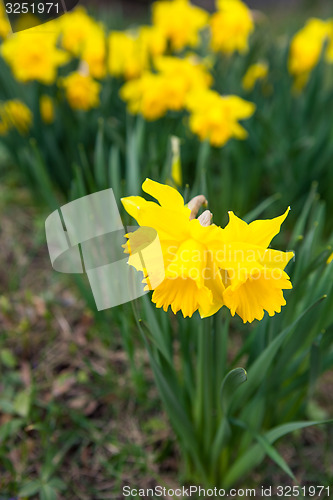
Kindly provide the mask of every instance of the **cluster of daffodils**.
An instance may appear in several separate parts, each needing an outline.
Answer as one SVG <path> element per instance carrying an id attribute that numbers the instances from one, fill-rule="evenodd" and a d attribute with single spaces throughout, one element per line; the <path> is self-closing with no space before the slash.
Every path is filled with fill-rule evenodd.
<path id="1" fill-rule="evenodd" d="M 99 109 L 101 105 L 101 93 L 104 87 L 110 84 L 110 77 L 118 80 L 117 85 L 111 85 L 111 90 L 120 88 L 120 96 L 131 114 L 140 114 L 147 120 L 151 121 L 160 119 L 170 112 L 177 115 L 201 141 L 208 141 L 216 147 L 221 147 L 231 138 L 243 139 L 248 134 L 238 121 L 250 118 L 256 109 L 253 104 L 233 95 L 220 95 L 215 88 L 216 83 L 223 87 L 223 81 L 215 82 L 217 62 L 223 57 L 227 59 L 235 53 L 244 54 L 249 48 L 249 42 L 254 29 L 254 19 L 251 11 L 242 0 L 216 0 L 216 9 L 212 14 L 186 0 L 158 0 L 152 3 L 151 24 L 129 30 L 108 32 L 105 26 L 88 15 L 85 9 L 80 7 L 43 25 L 13 34 L 1 1 L 0 6 L 0 54 L 10 68 L 15 79 L 23 84 L 38 82 L 44 86 L 40 95 L 40 113 L 45 125 L 51 125 L 55 119 L 55 109 L 59 102 L 66 101 L 72 110 L 86 112 Z M 333 62 L 333 20 L 310 19 L 306 26 L 293 38 L 290 49 L 289 71 L 295 78 L 295 87 L 302 89 L 324 50 L 326 61 Z M 243 90 L 249 94 L 258 82 L 267 80 L 269 72 L 268 63 L 256 62 L 245 71 L 242 82 Z M 2 131 L 11 129 L 3 125 Z M 102 95 L 109 95 L 109 90 Z"/>
<path id="2" fill-rule="evenodd" d="M 40 101 L 40 112 L 45 124 L 53 123 L 55 114 L 54 105 L 57 99 L 65 98 L 72 109 L 86 112 L 100 106 L 100 93 L 109 76 L 123 80 L 119 95 L 127 104 L 129 111 L 134 114 L 142 114 L 146 120 L 157 120 L 169 112 L 184 112 L 188 114 L 187 122 L 191 130 L 202 140 L 210 140 L 213 145 L 222 146 L 232 137 L 242 138 L 246 136 L 244 129 L 239 125 L 238 120 L 248 118 L 254 113 L 254 106 L 233 96 L 222 96 L 211 90 L 214 83 L 212 75 L 215 53 L 223 53 L 229 56 L 234 52 L 243 52 L 247 50 L 249 38 L 254 28 L 251 12 L 241 0 L 218 0 L 216 4 L 217 10 L 213 15 L 194 5 L 188 0 L 158 0 L 152 4 L 152 25 L 142 26 L 132 30 L 107 32 L 104 26 L 90 17 L 84 9 L 79 7 L 63 16 L 44 25 L 14 34 L 9 36 L 9 25 L 4 29 L 0 23 L 0 33 L 4 40 L 0 48 L 2 57 L 10 67 L 15 78 L 24 84 L 35 81 L 51 88 L 50 92 L 45 92 Z M 201 59 L 195 51 L 202 45 L 202 33 L 209 37 L 212 54 Z M 205 108 L 194 106 L 195 99 L 206 103 Z M 221 40 L 221 30 L 226 34 L 225 40 Z M 72 68 L 76 60 L 77 70 Z"/>
<path id="3" fill-rule="evenodd" d="M 9 100 L 5 102 L 0 102 L 0 136 L 5 135 L 12 129 L 14 129 L 20 133 L 21 135 L 25 135 L 28 131 L 31 125 L 32 121 L 32 114 L 28 107 L 21 101 L 15 99 L 13 100 Z"/>
<path id="4" fill-rule="evenodd" d="M 284 269 L 293 256 L 293 252 L 283 252 L 269 248 L 272 239 L 280 231 L 280 227 L 288 213 L 289 209 L 281 216 L 271 220 L 258 220 L 248 224 L 229 211 L 229 224 L 224 228 L 211 224 L 212 214 L 207 210 L 195 219 L 200 206 L 206 202 L 203 196 L 196 197 L 186 205 L 181 195 L 172 187 L 147 179 L 143 184 L 142 189 L 160 203 L 148 201 L 138 196 L 132 196 L 122 199 L 123 207 L 141 226 L 135 233 L 129 233 L 126 249 L 129 254 L 129 264 L 144 273 L 144 282 L 147 289 L 153 290 L 152 300 L 156 306 L 165 310 L 170 306 L 174 314 L 181 310 L 182 315 L 191 317 L 195 311 L 199 311 L 201 318 L 211 316 L 224 306 L 228 307 L 232 315 L 238 314 L 244 322 L 251 322 L 255 319 L 261 320 L 266 312 L 271 316 L 280 311 L 285 302 L 283 290 L 292 288 L 290 280 Z M 137 257 L 145 236 L 144 228 L 152 228 L 158 235 L 162 254 L 164 270 L 157 268 L 158 256 L 151 252 L 145 260 Z"/>
<path id="5" fill-rule="evenodd" d="M 121 89 L 120 95 L 127 103 L 131 114 L 141 113 L 146 120 L 157 120 L 170 111 L 185 111 L 189 113 L 189 128 L 202 140 L 209 140 L 211 144 L 218 147 L 223 146 L 232 136 L 241 139 L 247 135 L 237 120 L 248 118 L 254 113 L 254 105 L 234 96 L 223 96 L 212 90 L 213 80 L 210 71 L 212 62 L 209 58 L 201 59 L 192 53 L 186 54 L 182 57 L 162 55 L 167 47 L 176 52 L 188 48 L 192 49 L 198 46 L 200 41 L 199 32 L 205 28 L 210 30 L 211 48 L 229 55 L 236 51 L 243 52 L 247 50 L 249 37 L 254 28 L 251 12 L 241 0 L 218 0 L 217 5 L 218 11 L 209 18 L 208 13 L 186 0 L 172 0 L 153 3 L 153 26 L 140 29 L 136 35 L 120 33 L 112 35 L 110 49 L 112 64 L 112 48 L 122 43 L 125 48 L 123 56 L 110 67 L 110 71 L 117 76 L 122 76 L 128 80 Z M 226 34 L 225 40 L 221 39 L 221 32 Z"/>
<path id="6" fill-rule="evenodd" d="M 290 74 L 295 78 L 295 88 L 300 91 L 306 84 L 313 69 L 315 68 L 323 53 L 325 60 L 329 63 L 333 64 L 333 18 L 326 21 L 315 18 L 310 18 L 306 24 L 294 37 L 291 43 L 288 65 Z"/>
<path id="7" fill-rule="evenodd" d="M 16 80 L 24 84 L 34 81 L 50 87 L 56 86 L 62 90 L 72 109 L 86 111 L 99 105 L 99 94 L 101 86 L 97 80 L 106 77 L 106 33 L 103 25 L 91 18 L 83 8 L 78 8 L 57 19 L 36 27 L 11 35 L 7 34 L 0 48 L 1 55 L 11 69 Z M 77 61 L 77 71 L 67 72 L 67 77 L 59 78 L 59 68 L 65 68 L 75 60 Z M 50 116 L 55 110 L 50 111 L 51 101 L 44 100 L 40 104 L 42 110 L 46 110 L 45 114 L 46 118 L 45 123 L 51 123 Z"/>
<path id="8" fill-rule="evenodd" d="M 209 140 L 213 146 L 223 146 L 232 136 L 243 140 L 247 135 L 245 129 L 239 125 L 238 120 L 249 118 L 254 114 L 255 105 L 235 96 L 223 96 L 209 88 L 212 83 L 212 77 L 208 70 L 209 61 L 202 61 L 198 57 L 191 55 L 186 58 L 182 58 L 161 56 L 155 59 L 156 72 L 148 71 L 143 73 L 140 78 L 129 81 L 122 88 L 120 92 L 121 96 L 128 104 L 129 110 L 133 113 L 140 113 L 148 120 L 155 120 L 162 117 L 169 111 L 178 111 L 185 110 L 189 112 L 189 127 L 202 140 Z"/>

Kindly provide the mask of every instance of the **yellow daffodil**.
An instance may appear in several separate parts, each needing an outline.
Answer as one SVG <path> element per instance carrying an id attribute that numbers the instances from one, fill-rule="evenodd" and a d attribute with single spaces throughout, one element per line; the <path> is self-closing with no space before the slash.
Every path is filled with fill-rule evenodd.
<path id="1" fill-rule="evenodd" d="M 233 212 L 229 212 L 229 223 L 221 232 L 221 238 L 219 250 L 214 254 L 219 264 L 220 270 L 225 288 L 223 295 L 224 304 L 230 309 L 232 315 L 238 314 L 245 322 L 251 322 L 255 319 L 262 320 L 265 310 L 271 316 L 280 311 L 285 302 L 282 290 L 292 288 L 290 280 L 284 269 L 293 256 L 293 252 L 282 252 L 268 248 L 273 238 L 280 230 L 281 225 L 287 216 L 289 208 L 283 215 L 271 220 L 258 220 L 248 224 L 237 217 Z"/>
<path id="2" fill-rule="evenodd" d="M 155 120 L 161 117 L 169 110 L 174 111 L 178 111 L 184 108 L 187 100 L 188 93 L 196 89 L 207 88 L 212 79 L 204 64 L 198 58 L 190 57 L 184 59 L 172 57 L 163 57 L 155 58 L 155 66 L 159 73 L 145 72 L 140 79 L 129 81 L 123 86 L 120 92 L 121 97 L 128 103 L 130 112 L 135 113 L 140 113 L 148 120 Z"/>
<path id="3" fill-rule="evenodd" d="M 308 20 L 306 24 L 294 37 L 291 43 L 288 65 L 290 74 L 295 77 L 295 87 L 297 90 L 301 90 L 307 82 L 310 75 L 315 66 L 318 64 L 325 42 L 329 39 L 330 29 L 330 23 L 317 18 L 313 18 Z M 327 57 L 330 57 L 330 50 L 328 50 Z"/>
<path id="4" fill-rule="evenodd" d="M 249 91 L 253 90 L 257 81 L 259 80 L 263 80 L 267 77 L 268 73 L 268 65 L 265 63 L 257 63 L 250 66 L 244 76 L 242 81 L 242 85 L 244 89 L 244 90 Z"/>
<path id="5" fill-rule="evenodd" d="M 64 87 L 67 100 L 73 109 L 87 111 L 100 105 L 99 95 L 101 87 L 99 83 L 94 80 L 90 75 L 79 72 L 74 72 L 60 80 L 60 85 Z"/>
<path id="6" fill-rule="evenodd" d="M 252 116 L 255 110 L 255 105 L 236 96 L 222 96 L 216 92 L 211 90 L 196 91 L 189 95 L 187 105 L 190 112 L 190 127 L 193 132 L 199 136 L 201 140 L 209 140 L 213 146 L 221 147 L 225 144 L 233 137 L 244 140 L 247 136 L 247 132 L 237 121 L 246 119 Z"/>
<path id="7" fill-rule="evenodd" d="M 222 282 L 220 278 L 220 289 L 209 278 L 217 269 L 208 251 L 209 243 L 217 237 L 218 228 L 214 226 L 203 227 L 198 219 L 191 219 L 191 208 L 185 205 L 182 197 L 174 188 L 147 179 L 143 184 L 143 190 L 158 200 L 160 204 L 148 201 L 138 196 L 123 198 L 122 202 L 127 212 L 136 219 L 139 225 L 151 228 L 157 231 L 163 255 L 165 270 L 164 274 L 165 278 L 154 290 L 152 300 L 158 307 L 162 307 L 166 311 L 170 305 L 175 315 L 180 309 L 184 316 L 191 316 L 198 308 L 203 315 L 210 314 L 214 299 L 212 287 L 216 287 L 218 293 L 222 294 Z M 135 262 L 135 268 L 144 272 L 144 268 Z M 131 246 L 131 235 L 129 234 L 129 243 Z M 151 281 L 146 280 L 148 286 Z"/>
<path id="8" fill-rule="evenodd" d="M 248 40 L 250 35 L 254 29 L 254 24 L 250 9 L 240 0 L 217 0 L 218 11 L 212 15 L 210 20 L 211 34 L 211 46 L 214 51 L 220 51 L 229 55 L 237 51 L 243 53 L 248 50 Z"/>
<path id="9" fill-rule="evenodd" d="M 172 48 L 177 51 L 182 50 L 185 46 L 194 47 L 198 45 L 199 39 L 199 31 L 206 26 L 208 19 L 208 13 L 202 9 L 191 4 L 189 0 L 160 0 L 154 3 L 152 13 L 153 23 L 163 35 L 170 43 Z"/>
<path id="10" fill-rule="evenodd" d="M 149 55 L 153 57 L 159 56 L 163 54 L 166 50 L 167 46 L 167 41 L 164 35 L 157 27 L 153 26 L 140 26 L 139 33 L 138 37 L 143 51 Z"/>
<path id="11" fill-rule="evenodd" d="M 33 116 L 29 108 L 21 101 L 17 99 L 13 99 L 0 104 L 0 135 L 4 135 L 12 128 L 14 128 L 23 135 L 28 132 L 32 124 Z"/>
<path id="12" fill-rule="evenodd" d="M 54 32 L 49 32 L 43 27 L 38 27 L 38 29 L 32 28 L 29 30 L 17 33 L 4 41 L 1 47 L 1 54 L 10 67 L 14 75 L 17 80 L 24 83 L 30 81 L 36 80 L 45 84 L 51 84 L 55 81 L 57 74 L 57 68 L 67 62 L 69 58 L 67 54 L 56 47 L 58 33 Z"/>
<path id="13" fill-rule="evenodd" d="M 114 31 L 110 33 L 108 41 L 109 50 L 108 61 L 108 65 L 110 74 L 117 77 L 123 77 L 128 80 L 137 78 L 150 68 L 152 58 L 162 55 L 165 52 L 167 43 L 163 33 L 157 28 L 153 26 L 141 26 L 139 30 L 131 31 Z"/>
<path id="14" fill-rule="evenodd" d="M 148 55 L 146 49 L 146 45 L 143 45 L 140 38 L 137 33 L 117 31 L 114 31 L 109 34 L 108 45 L 109 49 L 108 64 L 110 75 L 118 77 L 122 76 L 126 79 L 131 79 L 139 77 L 148 65 Z"/>
<path id="15" fill-rule="evenodd" d="M 162 96 L 165 94 L 165 79 L 160 75 L 149 72 L 145 72 L 140 78 L 128 82 L 121 88 L 120 93 L 121 98 L 127 103 L 130 113 L 135 114 L 141 113 L 145 118 L 147 120 L 155 120 L 161 117 L 166 113 L 167 109 L 166 103 Z"/>
<path id="16" fill-rule="evenodd" d="M 230 212 L 228 225 L 223 229 L 214 225 L 210 225 L 212 214 L 207 210 L 197 219 L 198 208 L 207 200 L 201 195 L 196 197 L 186 206 L 180 194 L 173 188 L 147 179 L 143 184 L 143 190 L 158 200 L 159 204 L 148 201 L 138 196 L 123 198 L 122 202 L 127 212 L 136 219 L 141 228 L 136 232 L 128 234 L 127 252 L 131 254 L 128 263 L 143 273 L 146 289 L 154 290 L 152 300 L 157 306 L 167 310 L 170 305 L 175 314 L 180 310 L 186 318 L 198 310 L 202 318 L 214 314 L 225 304 L 230 310 L 232 315 L 238 314 L 245 322 L 251 322 L 255 319 L 262 320 L 265 310 L 271 316 L 280 311 L 285 302 L 282 290 L 292 288 L 289 278 L 284 269 L 293 256 L 293 252 L 282 252 L 268 248 L 271 241 L 278 232 L 288 213 L 271 220 L 260 220 L 247 224 Z M 157 232 L 162 252 L 164 269 L 156 269 L 157 255 L 152 254 L 148 257 L 152 262 L 144 262 L 138 258 L 135 250 L 138 245 L 142 248 L 146 232 L 150 228 Z M 152 274 L 147 273 L 148 268 L 155 269 Z"/>
<path id="17" fill-rule="evenodd" d="M 81 54 L 81 59 L 87 64 L 89 69 L 89 73 L 93 78 L 100 79 L 104 78 L 106 74 L 106 39 L 104 30 L 102 26 L 97 25 L 91 29 L 89 36 L 85 42 Z"/>
<path id="18" fill-rule="evenodd" d="M 87 14 L 86 10 L 82 7 L 78 7 L 72 11 L 68 12 L 59 19 L 61 36 L 61 43 L 62 47 L 75 56 L 80 56 L 91 36 L 94 36 L 94 33 L 99 26 L 97 22 Z"/>
<path id="19" fill-rule="evenodd" d="M 54 119 L 54 102 L 52 98 L 50 96 L 46 95 L 42 95 L 40 99 L 40 112 L 42 119 L 44 123 L 49 124 L 53 123 Z"/>

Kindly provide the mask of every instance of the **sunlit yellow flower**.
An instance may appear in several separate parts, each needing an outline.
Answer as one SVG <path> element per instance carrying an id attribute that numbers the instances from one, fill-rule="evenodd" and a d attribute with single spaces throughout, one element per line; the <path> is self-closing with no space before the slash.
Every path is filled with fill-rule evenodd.
<path id="1" fill-rule="evenodd" d="M 326 262 L 326 264 L 331 264 L 329 263 L 333 262 L 333 251 L 328 258 Z"/>
<path id="2" fill-rule="evenodd" d="M 86 75 L 79 72 L 74 72 L 61 79 L 60 83 L 65 89 L 66 97 L 70 105 L 73 109 L 86 111 L 99 106 L 100 102 L 99 97 L 101 87 L 99 83 L 94 80 L 90 75 Z"/>
<path id="3" fill-rule="evenodd" d="M 212 15 L 210 22 L 211 30 L 211 46 L 214 51 L 220 51 L 226 54 L 231 54 L 237 51 L 243 53 L 248 50 L 248 40 L 250 35 L 254 29 L 254 25 L 251 12 L 247 6 L 240 0 L 217 0 L 218 11 Z"/>
<path id="4" fill-rule="evenodd" d="M 59 19 L 60 25 L 62 47 L 74 55 L 77 56 L 81 55 L 87 41 L 94 31 L 99 26 L 97 22 L 87 14 L 86 10 L 82 7 L 78 7 L 72 11 L 68 12 Z"/>
<path id="5" fill-rule="evenodd" d="M 229 223 L 221 233 L 220 249 L 215 255 L 218 261 L 225 289 L 223 293 L 224 304 L 230 309 L 232 315 L 238 314 L 244 322 L 251 322 L 255 319 L 262 320 L 265 310 L 271 316 L 280 311 L 282 306 L 286 304 L 282 290 L 292 288 L 289 277 L 284 270 L 289 261 L 294 256 L 293 252 L 282 252 L 268 248 L 273 238 L 278 232 L 289 211 L 289 208 L 283 215 L 271 220 L 257 220 L 248 224 L 237 217 L 233 212 L 229 212 Z"/>
<path id="6" fill-rule="evenodd" d="M 1 104 L 0 105 L 0 135 L 5 135 L 11 128 L 15 128 L 17 130 L 22 134 L 26 134 L 29 130 L 31 126 L 33 118 L 32 114 L 29 108 L 21 101 L 17 99 L 9 100 Z"/>
<path id="7" fill-rule="evenodd" d="M 40 99 L 40 111 L 42 119 L 44 123 L 49 124 L 53 123 L 54 119 L 54 102 L 52 98 L 50 96 L 46 95 L 42 95 Z"/>
<path id="8" fill-rule="evenodd" d="M 140 26 L 138 38 L 144 52 L 153 57 L 162 55 L 165 51 L 167 46 L 167 41 L 163 33 L 157 27 L 153 26 Z"/>
<path id="9" fill-rule="evenodd" d="M 187 91 L 193 90 L 197 88 L 201 89 L 208 88 L 212 81 L 212 77 L 208 69 L 207 60 L 203 60 L 194 55 L 189 55 L 185 58 L 171 57 L 162 56 L 154 59 L 154 65 L 157 70 L 168 78 L 174 80 L 178 78 L 184 81 L 186 85 Z"/>
<path id="10" fill-rule="evenodd" d="M 36 80 L 46 84 L 51 84 L 56 80 L 58 66 L 65 64 L 68 60 L 68 56 L 64 51 L 60 50 L 56 47 L 56 43 L 58 34 L 55 32 L 49 32 L 43 27 L 38 27 L 38 29 L 32 28 L 26 31 L 20 32 L 6 39 L 1 46 L 1 52 L 3 57 L 10 67 L 16 79 L 22 82 L 26 82 Z"/>
<path id="11" fill-rule="evenodd" d="M 294 37 L 291 43 L 288 65 L 289 71 L 295 78 L 295 87 L 300 90 L 303 88 L 307 81 L 311 72 L 318 63 L 325 43 L 329 37 L 329 23 L 319 19 L 313 18 L 308 20 L 306 24 Z M 330 54 L 330 49 L 328 52 L 328 57 Z"/>
<path id="12" fill-rule="evenodd" d="M 246 119 L 252 116 L 255 110 L 255 105 L 236 96 L 222 96 L 216 92 L 211 90 L 204 90 L 191 93 L 187 102 L 187 106 L 191 114 L 189 123 L 192 131 L 199 136 L 201 140 L 209 140 L 212 145 L 219 147 L 224 145 L 230 138 L 245 139 L 247 136 L 247 132 L 237 121 Z"/>
<path id="13" fill-rule="evenodd" d="M 0 39 L 5 39 L 11 32 L 11 27 L 6 16 L 4 7 L 1 1 L 0 4 Z"/>
<path id="14" fill-rule="evenodd" d="M 141 26 L 138 30 L 132 31 L 114 31 L 110 33 L 108 41 L 108 65 L 110 74 L 117 77 L 123 77 L 128 80 L 137 78 L 150 68 L 152 58 L 162 55 L 166 49 L 166 39 L 160 30 L 153 26 Z"/>
<path id="15" fill-rule="evenodd" d="M 104 78 L 106 74 L 106 39 L 104 30 L 102 26 L 96 25 L 90 32 L 89 36 L 85 42 L 82 50 L 81 57 L 82 61 L 86 62 L 88 66 L 90 75 L 95 78 L 100 79 Z"/>
<path id="16" fill-rule="evenodd" d="M 159 204 L 144 199 L 138 195 L 121 199 L 125 209 L 143 228 L 128 234 L 127 252 L 130 253 L 128 263 L 144 274 L 143 282 L 148 290 L 154 290 L 151 301 L 166 311 L 170 305 L 175 315 L 180 309 L 184 316 L 191 316 L 198 309 L 202 318 L 214 314 L 225 304 L 230 310 L 232 315 L 238 314 L 244 322 L 262 319 L 266 310 L 270 316 L 280 311 L 285 302 L 282 290 L 292 288 L 289 278 L 284 269 L 293 256 L 293 252 L 282 252 L 267 248 L 289 212 L 272 220 L 260 220 L 247 224 L 230 212 L 229 223 L 225 229 L 210 224 L 211 216 L 210 211 L 205 211 L 199 218 L 195 219 L 199 207 L 205 200 L 202 195 L 195 197 L 186 207 L 180 194 L 173 188 L 147 179 L 143 184 L 143 190 L 158 200 Z M 150 228 L 157 232 L 164 262 L 157 261 L 164 269 L 156 269 L 157 255 L 156 251 L 149 255 L 151 262 L 143 261 L 136 251 L 136 247 L 143 247 L 146 231 Z M 154 269 L 151 274 L 146 269 Z"/>
<path id="17" fill-rule="evenodd" d="M 117 77 L 123 76 L 127 79 L 138 78 L 148 66 L 148 57 L 146 45 L 143 45 L 137 33 L 112 31 L 109 36 L 109 48 L 108 65 L 110 74 Z"/>
<path id="18" fill-rule="evenodd" d="M 159 0 L 153 4 L 152 16 L 154 24 L 171 44 L 171 47 L 175 50 L 180 50 L 187 46 L 193 47 L 198 45 L 199 39 L 199 31 L 207 25 L 208 17 L 208 13 L 202 9 L 193 5 L 187 0 Z"/>
<path id="19" fill-rule="evenodd" d="M 165 101 L 161 98 L 165 91 L 165 80 L 162 76 L 150 72 L 145 72 L 140 78 L 128 82 L 121 88 L 120 93 L 121 98 L 127 103 L 130 113 L 135 114 L 140 113 L 148 120 L 155 120 L 161 117 L 166 113 L 167 109 Z"/>
<path id="20" fill-rule="evenodd" d="M 143 184 L 143 190 L 158 200 L 160 204 L 149 202 L 138 196 L 123 198 L 122 202 L 127 212 L 136 219 L 139 225 L 155 229 L 158 233 L 164 260 L 164 280 L 155 288 L 152 298 L 157 307 L 162 307 L 166 311 L 170 304 L 172 311 L 176 314 L 180 309 L 184 316 L 192 316 L 197 309 L 201 310 L 202 314 L 209 314 L 213 304 L 213 293 L 209 286 L 214 286 L 208 277 L 218 271 L 208 251 L 210 241 L 215 239 L 218 228 L 214 226 L 203 227 L 198 219 L 191 219 L 191 209 L 184 205 L 184 201 L 181 195 L 173 188 L 147 179 Z M 131 262 L 131 256 L 128 263 L 134 265 L 139 270 L 144 271 L 140 264 Z M 216 287 L 222 297 L 222 282 L 220 278 L 220 289 L 217 281 Z"/>
<path id="21" fill-rule="evenodd" d="M 189 92 L 198 89 L 207 88 L 210 84 L 212 80 L 211 76 L 202 62 L 194 57 L 189 57 L 185 59 L 163 56 L 155 59 L 155 66 L 159 73 L 145 72 L 140 79 L 127 82 L 122 88 L 120 94 L 123 99 L 128 102 L 129 110 L 133 113 L 140 113 L 148 120 L 155 120 L 163 116 L 168 110 L 175 111 L 179 111 L 185 107 L 186 100 Z"/>
<path id="22" fill-rule="evenodd" d="M 267 77 L 268 73 L 268 65 L 265 63 L 257 63 L 250 66 L 247 71 L 243 78 L 242 83 L 244 90 L 250 91 L 254 88 L 257 81 L 259 80 L 263 80 Z"/>

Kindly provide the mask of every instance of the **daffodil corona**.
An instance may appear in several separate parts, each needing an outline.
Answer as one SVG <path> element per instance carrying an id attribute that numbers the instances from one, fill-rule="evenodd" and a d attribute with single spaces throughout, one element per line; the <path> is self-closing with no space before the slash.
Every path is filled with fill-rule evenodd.
<path id="1" fill-rule="evenodd" d="M 144 273 L 144 281 L 149 289 L 153 290 L 152 301 L 166 311 L 170 305 L 174 314 L 181 310 L 183 315 L 191 317 L 197 309 L 203 318 L 215 313 L 224 305 L 228 307 L 232 315 L 238 314 L 245 322 L 251 322 L 255 319 L 262 320 L 265 310 L 271 316 L 280 311 L 285 302 L 282 290 L 293 288 L 284 268 L 293 256 L 292 252 L 284 252 L 273 250 L 268 247 L 272 239 L 279 231 L 281 225 L 288 213 L 289 209 L 281 216 L 271 220 L 254 221 L 249 225 L 230 212 L 228 225 L 223 229 L 211 223 L 212 214 L 207 210 L 196 220 L 198 209 L 205 201 L 204 196 L 198 196 L 185 205 L 182 196 L 173 188 L 147 179 L 143 184 L 143 190 L 157 199 L 160 203 L 150 202 L 138 196 L 123 198 L 122 202 L 127 212 L 135 218 L 140 226 L 152 228 L 157 232 L 163 256 L 164 270 L 154 271 L 165 279 L 157 280 L 147 274 L 147 269 L 154 266 L 147 266 L 135 258 L 135 241 L 141 239 L 133 233 L 128 235 L 129 264 Z M 150 286 L 153 281 L 158 286 Z M 152 254 L 149 259 L 155 260 Z"/>

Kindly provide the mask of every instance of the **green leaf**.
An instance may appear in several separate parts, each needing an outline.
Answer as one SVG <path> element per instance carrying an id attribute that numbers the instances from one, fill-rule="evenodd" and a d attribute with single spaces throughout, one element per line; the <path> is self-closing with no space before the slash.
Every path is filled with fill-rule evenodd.
<path id="1" fill-rule="evenodd" d="M 298 316 L 294 322 L 283 330 L 268 346 L 249 368 L 248 373 L 248 383 L 238 391 L 237 398 L 232 400 L 232 410 L 234 411 L 244 404 L 246 400 L 250 397 L 264 379 L 269 368 L 276 354 L 286 338 L 293 330 L 293 329 L 297 324 L 310 310 L 321 302 L 324 298 L 320 298 Z"/>
<path id="2" fill-rule="evenodd" d="M 235 392 L 241 384 L 247 381 L 247 374 L 244 368 L 235 368 L 228 373 L 225 377 L 222 383 L 221 388 L 221 405 L 223 413 L 227 414 L 229 410 L 230 404 L 234 396 Z"/>
<path id="3" fill-rule="evenodd" d="M 98 189 L 104 189 L 107 187 L 106 168 L 106 164 L 104 154 L 104 120 L 100 117 L 98 125 L 98 131 L 97 135 L 96 140 L 94 155 L 94 168 L 96 183 Z"/>
<path id="4" fill-rule="evenodd" d="M 19 491 L 18 494 L 19 497 L 29 497 L 35 495 L 41 488 L 41 484 L 39 480 L 34 480 L 28 482 L 24 484 L 23 485 Z"/>
<path id="5" fill-rule="evenodd" d="M 268 442 L 267 438 L 258 434 L 255 434 L 255 437 L 258 442 L 263 449 L 266 454 L 287 474 L 294 480 L 296 480 L 294 475 L 290 468 L 286 462 L 283 458 L 272 445 Z"/>
<path id="6" fill-rule="evenodd" d="M 166 334 L 162 330 L 160 326 L 156 317 L 156 314 L 153 308 L 152 304 L 150 300 L 146 295 L 142 299 L 148 324 L 150 325 L 149 331 L 151 332 L 151 336 L 156 346 L 161 352 L 167 361 L 172 365 L 172 355 L 168 347 L 166 340 Z"/>
<path id="7" fill-rule="evenodd" d="M 151 366 L 158 389 L 166 410 L 177 434 L 185 447 L 191 455 L 196 465 L 198 471 L 203 475 L 205 475 L 204 467 L 201 460 L 200 451 L 198 448 L 198 440 L 195 434 L 193 426 L 184 408 L 181 393 L 177 384 L 174 372 L 169 365 L 164 364 L 162 370 L 157 362 L 147 339 L 145 331 L 148 328 L 142 321 L 138 320 L 137 323 L 147 349 Z M 137 320 L 137 315 L 135 309 L 134 310 Z M 151 337 L 151 332 L 149 332 Z"/>
<path id="8" fill-rule="evenodd" d="M 40 500 L 57 500 L 57 493 L 55 489 L 51 486 L 48 484 L 44 485 L 43 485 L 40 491 Z"/>
<path id="9" fill-rule="evenodd" d="M 245 222 L 249 223 L 256 219 L 259 216 L 269 207 L 274 203 L 281 198 L 281 194 L 280 193 L 276 193 L 265 200 L 261 203 L 254 209 L 250 212 L 243 218 Z"/>
<path id="10" fill-rule="evenodd" d="M 142 181 L 140 173 L 139 158 L 139 153 L 138 148 L 139 144 L 138 133 L 140 136 L 140 124 L 139 122 L 136 128 L 128 126 L 126 145 L 126 187 L 128 191 L 131 195 L 137 195 L 139 191 Z"/>
<path id="11" fill-rule="evenodd" d="M 2 363 L 8 368 L 13 368 L 16 366 L 17 362 L 17 361 L 11 350 L 4 348 L 5 349 L 1 349 L 0 354 L 1 363 Z"/>
<path id="12" fill-rule="evenodd" d="M 222 382 L 220 394 L 221 404 L 223 415 L 214 439 L 211 454 L 211 459 L 212 467 L 216 463 L 223 447 L 229 439 L 231 435 L 230 422 L 229 424 L 228 413 L 232 399 L 239 386 L 247 381 L 247 372 L 242 368 L 235 368 L 228 373 L 224 378 Z"/>
<path id="13" fill-rule="evenodd" d="M 15 398 L 13 403 L 13 407 L 16 413 L 20 416 L 24 418 L 27 417 L 30 411 L 31 401 L 31 389 L 29 388 L 18 393 Z"/>
<path id="14" fill-rule="evenodd" d="M 119 148 L 113 145 L 110 149 L 109 154 L 109 161 L 108 165 L 109 173 L 109 185 L 113 190 L 113 192 L 117 201 L 121 198 L 121 176 L 120 161 L 120 157 Z"/>
<path id="15" fill-rule="evenodd" d="M 10 437 L 16 434 L 19 429 L 24 426 L 24 420 L 22 419 L 12 419 L 0 426 L 0 443 L 3 442 Z"/>
<path id="16" fill-rule="evenodd" d="M 249 450 L 236 460 L 227 473 L 224 479 L 224 487 L 228 488 L 234 484 L 239 478 L 243 478 L 253 468 L 260 464 L 266 454 L 261 444 L 254 444 Z M 333 422 L 333 420 L 328 420 L 326 421 L 294 422 L 275 427 L 264 434 L 264 439 L 271 445 L 280 438 L 294 431 L 315 425 L 327 424 Z"/>
<path id="17" fill-rule="evenodd" d="M 54 477 L 48 482 L 49 486 L 50 486 L 56 490 L 60 490 L 59 491 L 67 489 L 66 488 L 66 484 L 60 478 Z"/>

